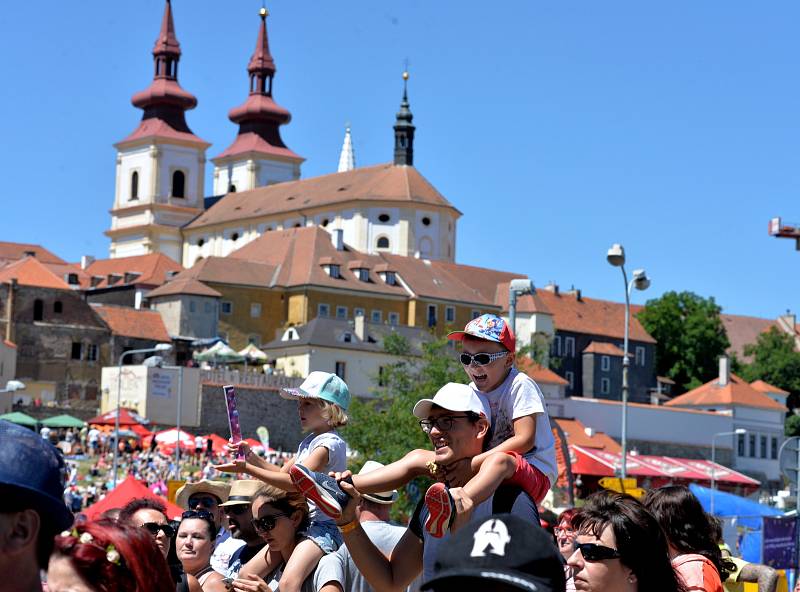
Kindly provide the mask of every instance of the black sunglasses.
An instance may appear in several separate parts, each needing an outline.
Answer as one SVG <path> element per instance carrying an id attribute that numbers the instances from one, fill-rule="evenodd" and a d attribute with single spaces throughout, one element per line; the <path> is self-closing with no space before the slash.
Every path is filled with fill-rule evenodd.
<path id="1" fill-rule="evenodd" d="M 576 543 L 576 547 L 581 551 L 583 558 L 587 561 L 599 561 L 620 558 L 621 556 L 618 550 L 605 546 L 594 543 Z"/>
<path id="2" fill-rule="evenodd" d="M 468 366 L 474 363 L 480 366 L 487 365 L 496 360 L 504 357 L 508 355 L 509 351 L 502 351 L 504 352 L 488 353 L 479 353 L 473 354 L 462 352 L 459 357 L 460 361 L 463 365 Z"/>
<path id="3" fill-rule="evenodd" d="M 439 431 L 446 432 L 450 431 L 454 425 L 455 419 L 464 418 L 468 418 L 471 416 L 465 415 L 450 415 L 432 419 L 419 420 L 419 425 L 426 433 L 430 433 L 435 426 Z"/>
<path id="4" fill-rule="evenodd" d="M 211 513 L 205 510 L 189 510 L 182 513 L 181 518 L 184 519 L 190 519 L 197 518 L 211 521 L 211 522 L 215 521 Z"/>
<path id="5" fill-rule="evenodd" d="M 211 509 L 217 506 L 219 504 L 215 498 L 208 496 L 204 496 L 202 497 L 193 497 L 189 500 L 187 505 L 191 510 L 195 510 L 198 506 L 202 506 L 208 509 Z"/>
<path id="6" fill-rule="evenodd" d="M 163 531 L 168 538 L 172 538 L 175 534 L 175 529 L 169 524 L 162 524 L 151 522 L 140 525 L 144 528 L 149 531 L 150 535 L 156 536 L 159 531 Z"/>
<path id="7" fill-rule="evenodd" d="M 250 508 L 250 504 L 235 504 L 230 506 L 224 506 L 223 508 L 226 514 L 229 514 L 238 516 L 246 512 Z"/>
<path id="8" fill-rule="evenodd" d="M 285 513 L 277 513 L 257 518 L 253 518 L 251 522 L 254 528 L 258 531 L 267 532 L 275 528 L 277 522 L 277 518 L 282 516 L 286 517 L 290 516 Z"/>

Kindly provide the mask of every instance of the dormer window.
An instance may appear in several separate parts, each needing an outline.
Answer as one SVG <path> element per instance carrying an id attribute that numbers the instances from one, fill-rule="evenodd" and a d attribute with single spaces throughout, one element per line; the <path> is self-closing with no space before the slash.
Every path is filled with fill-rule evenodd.
<path id="1" fill-rule="evenodd" d="M 369 282 L 370 281 L 369 274 L 369 270 L 365 268 L 360 268 L 356 270 L 359 281 L 365 282 Z"/>
<path id="2" fill-rule="evenodd" d="M 123 276 L 119 274 L 115 273 L 108 274 L 107 281 L 107 282 L 110 286 L 111 285 L 115 284 L 123 278 Z"/>
<path id="3" fill-rule="evenodd" d="M 337 264 L 328 264 L 327 269 L 328 273 L 331 278 L 338 279 L 341 277 L 340 272 L 340 266 Z"/>
<path id="4" fill-rule="evenodd" d="M 383 275 L 384 282 L 388 285 L 394 286 L 397 285 L 397 279 L 395 271 L 385 271 Z"/>
<path id="5" fill-rule="evenodd" d="M 79 284 L 79 281 L 78 274 L 73 273 L 69 273 L 67 276 L 67 283 L 71 285 L 75 285 Z"/>

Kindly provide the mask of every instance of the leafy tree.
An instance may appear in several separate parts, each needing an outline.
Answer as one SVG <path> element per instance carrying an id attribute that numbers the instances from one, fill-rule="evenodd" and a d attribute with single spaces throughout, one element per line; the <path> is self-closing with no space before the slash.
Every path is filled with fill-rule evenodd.
<path id="1" fill-rule="evenodd" d="M 397 357 L 397 361 L 382 368 L 379 376 L 375 377 L 374 398 L 366 401 L 353 399 L 349 412 L 350 420 L 344 431 L 344 436 L 350 447 L 359 454 L 350 467 L 355 473 L 366 460 L 375 460 L 387 464 L 399 459 L 412 449 L 425 448 L 430 449 L 430 443 L 412 413 L 413 406 L 419 399 L 432 397 L 440 387 L 449 382 L 467 382 L 467 377 L 456 356 L 444 337 L 421 345 L 422 356 L 415 356 L 407 339 L 396 333 L 391 333 L 384 340 L 383 346 L 386 353 Z M 408 495 L 402 495 L 392 510 L 395 518 L 408 517 L 418 499 L 413 499 Z M 431 482 L 425 479 L 417 479 L 412 486 L 406 489 L 422 495 Z"/>
<path id="2" fill-rule="evenodd" d="M 656 351 L 657 374 L 667 376 L 686 389 L 690 389 L 711 379 L 718 372 L 718 359 L 730 344 L 720 317 L 720 309 L 713 297 L 705 298 L 690 292 L 679 292 L 669 291 L 659 298 L 647 301 L 645 308 L 638 314 L 638 319 L 651 336 L 657 340 Z"/>
<path id="3" fill-rule="evenodd" d="M 785 426 L 785 433 L 786 437 L 800 436 L 800 416 L 796 415 L 791 415 L 786 419 Z"/>
<path id="4" fill-rule="evenodd" d="M 800 353 L 795 350 L 794 338 L 773 326 L 769 331 L 759 335 L 756 343 L 746 345 L 744 349 L 745 356 L 752 358 L 752 362 L 748 363 L 740 362 L 739 374 L 749 382 L 760 379 L 774 386 L 790 392 L 787 404 L 790 409 L 798 406 L 798 398 L 800 398 Z"/>

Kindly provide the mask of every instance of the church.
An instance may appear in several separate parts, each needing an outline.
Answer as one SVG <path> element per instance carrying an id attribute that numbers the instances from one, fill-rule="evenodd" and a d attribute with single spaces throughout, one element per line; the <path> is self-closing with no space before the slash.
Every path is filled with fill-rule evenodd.
<path id="1" fill-rule="evenodd" d="M 290 149 L 281 138 L 280 128 L 291 121 L 291 113 L 273 100 L 276 66 L 270 51 L 267 27 L 267 9 L 261 8 L 255 49 L 248 65 L 247 95 L 244 103 L 229 110 L 229 118 L 239 129 L 229 146 L 210 158 L 213 167 L 213 186 L 210 192 L 205 189 L 207 151 L 211 145 L 193 132 L 186 122 L 186 112 L 197 106 L 197 98 L 180 86 L 178 79 L 181 48 L 175 31 L 172 4 L 167 0 L 158 37 L 153 48 L 153 80 L 147 88 L 133 95 L 132 104 L 143 111 L 139 126 L 117 144 L 115 196 L 110 227 L 105 234 L 111 239 L 110 258 L 119 258 L 161 253 L 189 268 L 206 256 L 224 257 L 266 233 L 292 228 L 319 227 L 357 251 L 368 254 L 386 254 L 454 262 L 456 226 L 460 213 L 414 166 L 414 125 L 407 92 L 408 73 L 403 73 L 404 89 L 394 128 L 395 145 L 392 163 L 356 168 L 349 128 L 345 136 L 338 172 L 306 179 L 301 178 L 302 156 Z"/>

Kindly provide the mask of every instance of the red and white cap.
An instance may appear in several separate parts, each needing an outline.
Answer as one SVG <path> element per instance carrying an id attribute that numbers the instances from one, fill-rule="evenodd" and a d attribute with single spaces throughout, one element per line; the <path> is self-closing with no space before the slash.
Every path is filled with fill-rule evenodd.
<path id="1" fill-rule="evenodd" d="M 420 419 L 427 419 L 434 405 L 447 410 L 459 412 L 473 412 L 490 420 L 490 412 L 472 388 L 468 385 L 456 383 L 449 383 L 440 388 L 432 399 L 421 399 L 414 405 L 413 414 Z"/>

